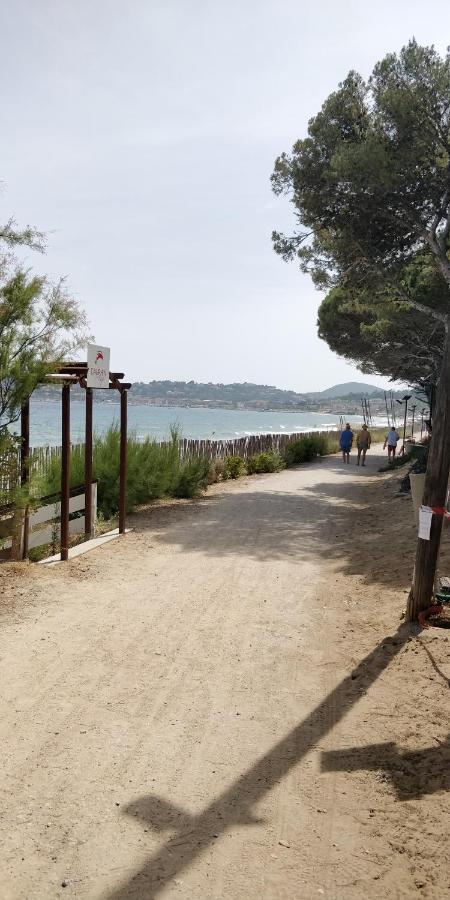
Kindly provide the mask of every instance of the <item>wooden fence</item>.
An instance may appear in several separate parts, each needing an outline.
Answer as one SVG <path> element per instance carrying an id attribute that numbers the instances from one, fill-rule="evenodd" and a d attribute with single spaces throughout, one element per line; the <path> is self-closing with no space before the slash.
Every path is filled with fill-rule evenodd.
<path id="1" fill-rule="evenodd" d="M 202 456 L 212 461 L 231 456 L 239 456 L 245 459 L 262 452 L 275 451 L 282 453 L 289 444 L 303 437 L 320 434 L 330 434 L 330 432 L 301 432 L 292 434 L 274 433 L 253 435 L 227 440 L 208 440 L 180 439 L 180 454 L 183 459 Z"/>
<path id="2" fill-rule="evenodd" d="M 51 497 L 42 498 L 40 506 L 32 509 L 23 521 L 20 542 L 23 549 L 25 542 L 24 528 L 28 530 L 27 548 L 31 549 L 44 545 L 53 543 L 59 545 L 61 528 L 60 524 L 61 506 L 59 495 L 55 495 Z M 84 485 L 71 489 L 69 505 L 69 535 L 84 534 L 85 528 L 85 509 L 86 503 Z M 0 559 L 8 559 L 10 555 L 14 517 L 14 506 L 0 508 Z M 92 483 L 92 514 L 94 523 L 97 517 L 97 483 Z"/>
<path id="3" fill-rule="evenodd" d="M 195 439 L 183 438 L 179 440 L 179 451 L 182 459 L 205 457 L 212 462 L 218 459 L 236 455 L 246 459 L 257 453 L 269 451 L 276 451 L 282 453 L 290 443 L 302 437 L 316 435 L 338 436 L 338 431 L 325 431 L 321 432 L 275 433 L 250 435 L 233 439 L 223 440 Z M 54 459 L 61 457 L 61 446 L 56 446 L 31 448 L 30 453 L 30 474 L 37 472 L 45 474 Z M 0 478 L 0 490 L 5 494 L 11 492 L 18 483 L 20 468 L 20 458 L 17 450 L 17 463 L 14 467 L 9 466 L 9 471 Z M 83 452 L 84 444 L 74 445 Z M 163 446 L 169 446 L 168 442 L 156 442 Z"/>

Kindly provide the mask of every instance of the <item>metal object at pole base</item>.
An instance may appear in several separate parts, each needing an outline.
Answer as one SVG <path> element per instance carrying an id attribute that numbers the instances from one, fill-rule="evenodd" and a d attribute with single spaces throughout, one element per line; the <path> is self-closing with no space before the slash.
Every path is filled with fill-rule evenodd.
<path id="1" fill-rule="evenodd" d="M 119 534 L 125 533 L 126 521 L 126 475 L 127 453 L 127 389 L 122 389 L 120 397 L 120 468 L 119 477 L 120 481 L 119 490 Z"/>
<path id="2" fill-rule="evenodd" d="M 85 415 L 85 508 L 85 536 L 88 537 L 92 534 L 93 525 L 92 518 L 92 475 L 93 453 L 93 388 L 86 388 L 86 395 L 85 400 L 86 404 Z"/>
<path id="3" fill-rule="evenodd" d="M 64 384 L 62 390 L 62 442 L 61 465 L 61 523 L 60 552 L 61 560 L 65 561 L 68 559 L 69 541 L 69 517 L 70 495 L 70 384 Z"/>

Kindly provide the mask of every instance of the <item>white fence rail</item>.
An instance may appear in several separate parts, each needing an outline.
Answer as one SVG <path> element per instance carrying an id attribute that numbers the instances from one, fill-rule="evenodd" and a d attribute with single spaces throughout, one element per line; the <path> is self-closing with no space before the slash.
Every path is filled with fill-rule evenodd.
<path id="1" fill-rule="evenodd" d="M 31 549 L 48 544 L 57 543 L 60 539 L 60 526 L 61 504 L 59 500 L 46 504 L 31 512 L 28 517 L 28 548 Z M 85 530 L 85 515 L 79 515 L 85 511 L 86 502 L 84 489 L 82 487 L 79 492 L 70 497 L 69 510 L 69 516 L 75 516 L 69 519 L 69 536 L 83 534 Z M 0 546 L 4 551 L 10 550 L 12 543 L 11 537 L 13 522 L 13 516 L 12 512 L 0 518 Z M 92 486 L 92 506 L 93 524 L 97 517 L 97 485 L 95 482 Z"/>

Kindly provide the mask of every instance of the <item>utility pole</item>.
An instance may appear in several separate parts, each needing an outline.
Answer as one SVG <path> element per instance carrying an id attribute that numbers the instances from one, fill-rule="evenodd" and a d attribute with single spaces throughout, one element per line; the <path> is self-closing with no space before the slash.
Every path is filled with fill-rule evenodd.
<path id="1" fill-rule="evenodd" d="M 364 399 L 361 395 L 361 398 L 362 412 L 364 424 L 368 424 L 366 422 L 366 415 L 365 410 Z"/>
<path id="2" fill-rule="evenodd" d="M 395 407 L 394 402 L 393 393 L 391 390 L 390 394 L 391 414 L 393 427 L 396 428 L 396 418 Z"/>
<path id="3" fill-rule="evenodd" d="M 432 434 L 428 452 L 427 468 L 423 496 L 423 505 L 433 509 L 429 539 L 419 538 L 417 544 L 413 583 L 408 600 L 407 619 L 411 621 L 417 619 L 418 613 L 431 603 L 438 562 L 442 529 L 444 518 L 442 512 L 446 505 L 447 499 L 450 463 L 450 320 L 448 320 L 442 363 L 437 390 L 431 393 L 432 417 Z"/>
<path id="4" fill-rule="evenodd" d="M 416 405 L 412 405 L 412 418 L 411 435 L 412 439 L 414 436 L 414 427 L 415 415 Z"/>
<path id="5" fill-rule="evenodd" d="M 422 440 L 423 435 L 424 419 L 425 410 L 424 407 L 421 411 L 421 422 L 420 439 Z"/>
<path id="6" fill-rule="evenodd" d="M 390 429 L 390 420 L 388 404 L 386 390 L 384 393 L 385 403 L 387 418 L 388 429 Z"/>

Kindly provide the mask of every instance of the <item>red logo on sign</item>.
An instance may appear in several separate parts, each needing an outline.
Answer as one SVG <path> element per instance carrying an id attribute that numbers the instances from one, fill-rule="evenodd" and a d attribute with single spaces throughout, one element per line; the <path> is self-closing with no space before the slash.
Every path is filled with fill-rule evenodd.
<path id="1" fill-rule="evenodd" d="M 104 358 L 103 355 L 101 351 L 98 351 L 96 357 L 95 363 L 96 363 L 100 360 L 102 360 L 103 362 Z"/>

